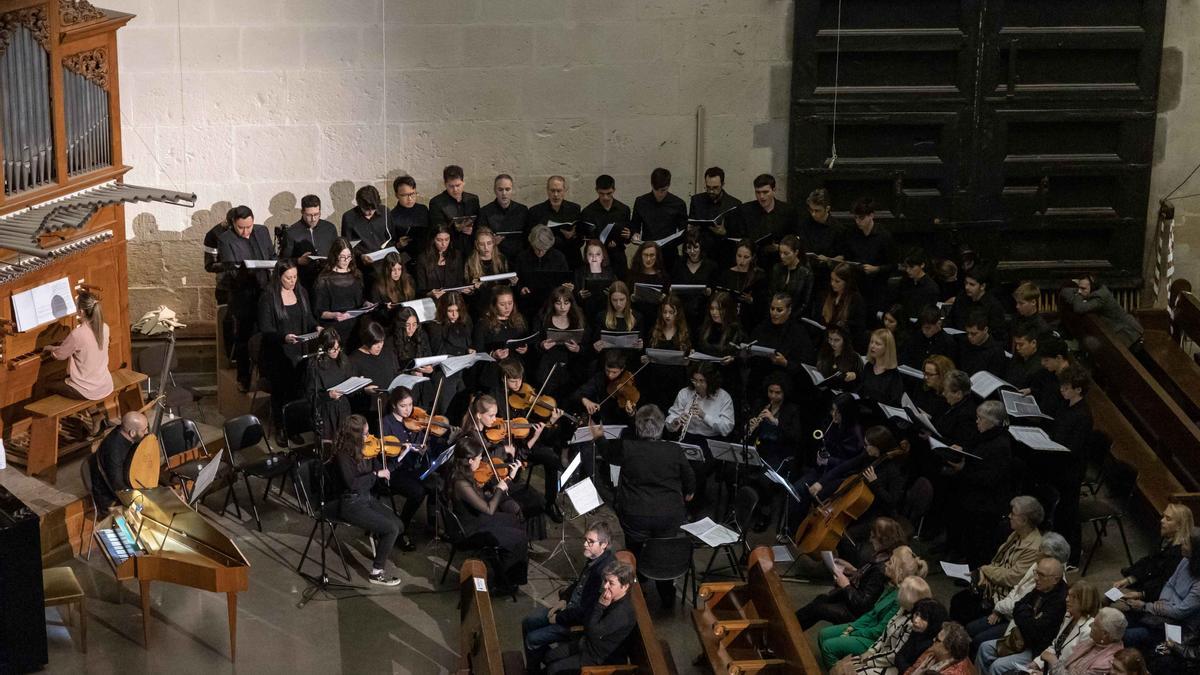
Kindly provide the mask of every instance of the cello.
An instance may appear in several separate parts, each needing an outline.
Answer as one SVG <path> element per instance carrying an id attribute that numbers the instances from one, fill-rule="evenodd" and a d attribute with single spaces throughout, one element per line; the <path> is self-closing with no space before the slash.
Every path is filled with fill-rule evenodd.
<path id="1" fill-rule="evenodd" d="M 867 469 L 873 469 L 884 462 L 906 454 L 908 450 L 908 440 L 901 440 L 898 446 L 874 459 L 868 467 L 846 478 L 828 500 L 814 504 L 808 515 L 797 528 L 793 540 L 799 553 L 810 554 L 820 551 L 834 551 L 850 526 L 858 520 L 873 504 L 875 496 L 864 476 Z"/>

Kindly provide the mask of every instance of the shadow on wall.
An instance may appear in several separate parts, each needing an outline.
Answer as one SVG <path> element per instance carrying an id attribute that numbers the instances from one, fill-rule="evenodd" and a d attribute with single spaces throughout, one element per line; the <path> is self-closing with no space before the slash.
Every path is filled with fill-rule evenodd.
<path id="1" fill-rule="evenodd" d="M 214 275 L 205 271 L 202 241 L 209 230 L 224 219 L 235 205 L 227 201 L 216 201 L 207 209 L 197 208 L 190 213 L 190 225 L 182 231 L 161 230 L 154 214 L 145 211 L 131 217 L 133 236 L 127 241 L 130 314 L 135 319 L 161 305 L 165 305 L 175 311 L 184 323 L 215 322 Z M 299 197 L 291 191 L 283 191 L 274 195 L 269 201 L 267 214 L 256 213 L 256 219 L 270 230 L 273 238 L 276 227 L 287 227 L 300 219 Z M 342 214 L 354 207 L 354 194 L 358 188 L 353 181 L 343 180 L 330 184 L 327 195 L 320 195 L 326 218 L 340 228 Z M 389 175 L 386 192 L 379 184 L 381 194 L 390 198 L 390 180 L 404 171 L 397 171 Z"/>

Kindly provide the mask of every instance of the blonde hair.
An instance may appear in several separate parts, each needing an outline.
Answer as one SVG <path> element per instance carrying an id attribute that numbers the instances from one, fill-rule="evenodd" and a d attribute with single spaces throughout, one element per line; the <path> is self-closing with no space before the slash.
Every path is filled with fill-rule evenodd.
<path id="1" fill-rule="evenodd" d="M 1093 617 L 1098 611 L 1101 606 L 1101 595 L 1097 587 L 1086 581 L 1080 581 L 1070 587 L 1068 591 L 1069 595 L 1073 594 L 1076 598 L 1079 605 L 1082 616 L 1087 617 Z"/>
<path id="2" fill-rule="evenodd" d="M 909 611 L 920 599 L 932 598 L 931 588 L 926 580 L 919 576 L 908 576 L 900 583 L 898 593 L 898 601 L 902 608 Z"/>
<path id="3" fill-rule="evenodd" d="M 898 362 L 894 338 L 891 332 L 886 329 L 881 328 L 872 332 L 871 339 L 879 338 L 884 346 L 884 353 L 877 363 L 871 355 L 868 347 L 868 361 L 874 364 L 880 365 L 887 369 L 894 369 L 898 367 Z"/>
<path id="4" fill-rule="evenodd" d="M 104 330 L 105 324 L 101 304 L 99 298 L 86 291 L 81 291 L 78 296 L 77 303 L 78 309 L 82 312 L 86 322 L 93 334 L 98 346 L 101 350 L 105 349 L 104 338 Z"/>
<path id="5" fill-rule="evenodd" d="M 1041 293 L 1039 287 L 1031 282 L 1026 281 L 1020 284 L 1014 291 L 1012 295 L 1013 299 L 1018 302 L 1022 301 L 1036 303 L 1040 302 Z"/>
<path id="6" fill-rule="evenodd" d="M 608 287 L 605 308 L 603 328 L 610 330 L 618 330 L 622 328 L 618 323 L 618 319 L 625 324 L 623 330 L 632 331 L 635 327 L 635 317 L 628 285 L 617 279 Z M 626 298 L 625 314 L 623 318 L 618 318 L 612 306 L 611 298 L 614 293 L 622 293 Z"/>
<path id="7" fill-rule="evenodd" d="M 466 261 L 464 268 L 466 280 L 471 281 L 484 276 L 483 263 L 477 250 L 473 248 Z M 509 271 L 507 261 L 497 245 L 493 247 L 492 260 L 494 273 L 505 273 Z M 476 227 L 475 239 L 476 241 L 485 236 L 490 237 L 494 242 L 495 234 L 489 227 Z"/>
<path id="8" fill-rule="evenodd" d="M 1186 555 L 1190 555 L 1190 539 L 1194 526 L 1194 517 L 1190 508 L 1185 505 L 1177 503 L 1171 503 L 1166 506 L 1164 512 L 1170 514 L 1178 524 L 1176 532 L 1172 538 L 1171 545 L 1180 545 L 1184 550 Z"/>
<path id="9" fill-rule="evenodd" d="M 925 359 L 922 365 L 926 365 L 933 364 L 938 372 L 939 376 L 944 378 L 947 374 L 955 369 L 955 364 L 949 357 L 939 354 L 933 354 Z"/>
<path id="10" fill-rule="evenodd" d="M 905 545 L 894 549 L 886 567 L 887 571 L 893 582 L 898 585 L 902 584 L 905 579 L 915 576 L 923 579 L 928 573 L 928 564 L 914 553 L 909 546 Z"/>

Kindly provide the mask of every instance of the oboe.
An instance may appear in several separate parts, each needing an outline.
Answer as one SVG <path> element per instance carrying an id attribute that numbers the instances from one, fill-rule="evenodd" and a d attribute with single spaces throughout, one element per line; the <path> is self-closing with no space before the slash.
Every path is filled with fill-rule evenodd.
<path id="1" fill-rule="evenodd" d="M 681 441 L 686 434 L 691 419 L 699 408 L 699 397 L 694 392 L 692 401 L 689 407 L 683 416 L 680 418 L 679 435 L 678 441 Z"/>

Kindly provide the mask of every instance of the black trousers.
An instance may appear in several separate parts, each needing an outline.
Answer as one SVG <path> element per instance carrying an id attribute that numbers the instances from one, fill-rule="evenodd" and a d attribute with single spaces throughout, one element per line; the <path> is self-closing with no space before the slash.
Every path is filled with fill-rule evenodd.
<path id="1" fill-rule="evenodd" d="M 558 449 L 541 444 L 532 447 L 527 456 L 528 465 L 525 470 L 530 471 L 536 466 L 540 466 L 544 469 L 545 485 L 545 503 L 547 507 L 555 502 L 558 494 L 558 477 L 561 470 L 561 461 Z"/>
<path id="2" fill-rule="evenodd" d="M 680 526 L 684 521 L 683 514 L 647 515 L 635 515 L 618 512 L 618 519 L 624 533 L 626 547 L 636 558 L 640 558 L 644 542 L 648 539 L 670 537 L 680 533 Z M 655 581 L 655 583 L 660 599 L 664 606 L 673 606 L 675 598 L 675 580 Z"/>
<path id="3" fill-rule="evenodd" d="M 434 488 L 434 482 L 431 478 L 424 481 L 420 480 L 420 474 L 409 470 L 397 470 L 392 472 L 389 485 L 392 493 L 403 496 L 405 501 L 399 515 L 401 522 L 405 529 L 409 529 L 412 518 L 426 500 L 432 493 Z"/>
<path id="4" fill-rule="evenodd" d="M 835 591 L 822 594 L 794 613 L 805 631 L 823 620 L 833 624 L 842 624 L 854 621 L 857 617 Z"/>
<path id="5" fill-rule="evenodd" d="M 375 539 L 375 554 L 372 569 L 382 570 L 393 547 L 403 528 L 398 518 L 386 507 L 369 494 L 363 495 L 351 493 L 343 496 L 340 502 L 342 520 L 368 531 Z"/>
<path id="6" fill-rule="evenodd" d="M 231 297 L 228 312 L 232 316 L 234 324 L 234 341 L 232 358 L 236 361 L 237 375 L 239 382 L 248 384 L 251 377 L 251 369 L 249 349 L 249 342 L 257 329 L 257 309 L 258 295 L 235 295 Z"/>

